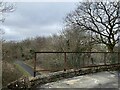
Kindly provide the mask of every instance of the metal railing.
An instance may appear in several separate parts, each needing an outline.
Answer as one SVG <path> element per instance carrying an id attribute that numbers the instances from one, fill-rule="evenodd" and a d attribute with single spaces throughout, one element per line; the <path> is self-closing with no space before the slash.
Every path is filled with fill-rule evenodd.
<path id="1" fill-rule="evenodd" d="M 74 70 L 74 67 L 75 66 L 77 66 L 77 68 L 87 68 L 94 67 L 111 65 L 120 64 L 120 52 L 35 52 L 34 68 L 34 77 L 36 76 L 36 72 L 41 71 L 52 71 L 49 69 L 37 70 L 36 68 L 37 64 L 40 64 L 36 61 L 38 61 L 37 58 L 38 60 L 37 55 L 39 54 L 62 54 L 64 58 L 62 58 L 63 62 L 62 61 L 63 66 L 64 67 L 62 67 L 64 71 L 65 71 L 70 68 L 70 64 L 68 67 L 68 63 L 72 62 L 76 60 L 77 61 L 74 66 L 73 65 L 72 65 L 73 63 L 71 65 Z M 44 55 L 42 55 L 46 57 L 48 56 Z M 42 56 L 41 60 L 43 58 Z M 50 59 L 49 56 L 48 59 Z M 54 56 L 56 55 L 52 55 Z"/>

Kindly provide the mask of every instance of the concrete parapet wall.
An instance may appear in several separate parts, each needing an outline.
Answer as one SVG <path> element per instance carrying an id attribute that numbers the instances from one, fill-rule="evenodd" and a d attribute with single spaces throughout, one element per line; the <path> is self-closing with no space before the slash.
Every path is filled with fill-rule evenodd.
<path id="1" fill-rule="evenodd" d="M 115 71 L 120 70 L 120 65 L 116 65 L 118 66 L 109 66 L 103 67 L 105 66 L 98 67 L 86 68 L 75 70 L 71 69 L 66 71 L 60 71 L 52 73 L 50 73 L 46 75 L 39 75 L 35 77 L 31 77 L 27 78 L 26 76 L 26 78 L 22 78 L 7 85 L 9 86 L 6 86 L 10 89 L 17 88 L 15 89 L 20 88 L 35 88 L 38 84 L 39 86 L 47 83 L 48 83 L 57 81 L 62 79 L 69 78 L 77 76 L 82 75 L 93 73 L 104 71 Z"/>

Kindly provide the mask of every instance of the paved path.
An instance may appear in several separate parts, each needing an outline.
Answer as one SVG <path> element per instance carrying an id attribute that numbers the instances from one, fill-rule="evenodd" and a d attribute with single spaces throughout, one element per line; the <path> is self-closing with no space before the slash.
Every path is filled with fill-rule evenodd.
<path id="1" fill-rule="evenodd" d="M 40 87 L 39 85 L 38 88 L 118 88 L 119 84 L 118 86 L 118 74 L 117 72 L 109 72 L 105 71 L 107 72 L 101 72 L 87 75 L 79 76 L 72 78 L 61 80 L 56 82 L 48 83 Z"/>
<path id="2" fill-rule="evenodd" d="M 16 61 L 15 63 L 19 65 L 32 76 L 34 76 L 34 72 L 33 68 L 32 68 L 24 63 L 23 61 Z M 38 73 L 37 74 L 38 76 Z"/>

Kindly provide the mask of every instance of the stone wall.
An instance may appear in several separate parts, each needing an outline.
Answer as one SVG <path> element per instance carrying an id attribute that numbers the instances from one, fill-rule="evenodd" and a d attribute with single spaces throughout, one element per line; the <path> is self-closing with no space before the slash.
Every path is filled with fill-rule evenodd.
<path id="1" fill-rule="evenodd" d="M 73 69 L 65 71 L 60 71 L 52 73 L 50 73 L 47 75 L 39 75 L 35 77 L 31 77 L 27 78 L 28 77 L 22 78 L 7 85 L 9 86 L 6 86 L 10 89 L 17 88 L 15 89 L 20 88 L 35 88 L 38 84 L 40 87 L 40 85 L 52 82 L 63 79 L 68 78 L 74 77 L 75 76 L 84 75 L 86 74 L 99 72 L 104 71 L 115 71 L 120 70 L 120 65 L 115 65 L 111 66 L 104 66 L 98 67 L 84 68 L 77 70 L 73 70 Z"/>

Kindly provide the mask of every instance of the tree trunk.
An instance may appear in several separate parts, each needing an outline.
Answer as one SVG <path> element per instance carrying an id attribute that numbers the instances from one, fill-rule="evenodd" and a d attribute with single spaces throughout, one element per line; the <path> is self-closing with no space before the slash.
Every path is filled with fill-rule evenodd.
<path id="1" fill-rule="evenodd" d="M 114 45 L 107 45 L 108 51 L 110 52 L 114 52 Z"/>
<path id="2" fill-rule="evenodd" d="M 114 53 L 109 53 L 109 57 L 110 56 L 109 60 L 111 64 L 114 64 L 115 62 L 114 57 Z M 114 52 L 114 45 L 107 45 L 108 49 L 109 52 Z"/>

